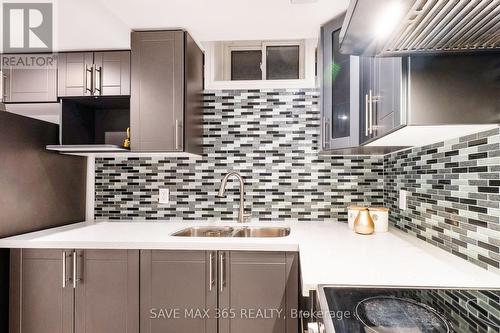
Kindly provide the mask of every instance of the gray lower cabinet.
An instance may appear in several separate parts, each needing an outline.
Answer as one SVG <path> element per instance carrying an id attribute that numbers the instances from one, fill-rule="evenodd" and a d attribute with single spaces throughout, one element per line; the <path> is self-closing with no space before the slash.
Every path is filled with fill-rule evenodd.
<path id="1" fill-rule="evenodd" d="M 69 276 L 71 269 L 63 264 L 63 253 L 71 253 L 60 250 L 48 250 L 16 249 L 11 251 L 10 294 L 10 333 L 67 333 L 73 331 L 73 319 L 74 291 L 67 280 L 68 285 L 63 288 L 63 275 Z M 63 268 L 67 269 L 63 274 Z"/>
<path id="2" fill-rule="evenodd" d="M 298 331 L 298 321 L 290 317 L 291 309 L 297 308 L 298 298 L 298 266 L 296 253 L 282 252 L 198 251 L 141 251 L 141 333 L 166 333 L 170 332 L 181 333 L 201 332 L 238 333 L 252 332 L 267 333 L 294 333 Z M 267 310 L 267 318 L 262 318 L 262 312 L 257 314 L 256 310 Z M 208 318 L 204 316 L 204 309 L 209 310 Z"/>
<path id="3" fill-rule="evenodd" d="M 10 333 L 88 333 L 139 333 L 139 251 L 123 250 L 63 250 L 41 249 L 37 250 L 25 249 L 19 250 L 11 250 L 11 294 Z"/>
<path id="4" fill-rule="evenodd" d="M 75 290 L 75 333 L 139 333 L 139 251 L 129 250 L 81 250 L 76 252 L 80 260 L 77 264 L 77 286 Z"/>
<path id="5" fill-rule="evenodd" d="M 213 312 L 217 306 L 216 265 L 216 252 L 194 251 L 141 251 L 141 333 L 217 333 L 217 321 Z M 200 310 L 202 315 L 204 309 L 211 309 L 210 318 L 195 316 Z M 190 311 L 194 311 L 192 316 Z"/>
<path id="6" fill-rule="evenodd" d="M 131 98 L 130 108 L 131 118 L 132 151 L 184 151 L 192 153 L 200 153 L 202 132 L 201 122 L 202 108 L 203 74 L 203 53 L 186 31 L 132 31 L 131 42 L 132 61 Z"/>
<path id="7" fill-rule="evenodd" d="M 225 319 L 223 315 L 219 320 L 219 333 L 285 333 L 298 331 L 298 321 L 290 316 L 292 309 L 297 309 L 298 303 L 298 279 L 296 253 L 282 252 L 256 252 L 234 251 L 221 251 L 219 255 L 219 263 L 222 267 L 219 274 L 219 309 L 234 311 L 234 318 L 230 313 Z"/>
<path id="8" fill-rule="evenodd" d="M 130 51 L 105 51 L 101 52 L 76 52 L 60 53 L 58 56 L 58 97 L 105 96 L 123 96 L 130 95 Z"/>
<path id="9" fill-rule="evenodd" d="M 298 307 L 298 262 L 296 253 L 288 252 L 209 251 L 109 250 L 12 249 L 11 256 L 10 333 L 189 333 L 193 332 L 206 333 L 294 333 L 298 331 L 298 320 L 289 315 Z"/>
<path id="10" fill-rule="evenodd" d="M 57 66 L 52 55 L 36 54 L 20 55 L 12 55 L 17 59 L 28 59 L 25 61 L 37 61 L 36 58 L 41 59 L 37 62 L 43 64 L 42 66 L 25 66 L 19 65 L 3 68 L 3 101 L 8 103 L 25 102 L 57 102 Z"/>

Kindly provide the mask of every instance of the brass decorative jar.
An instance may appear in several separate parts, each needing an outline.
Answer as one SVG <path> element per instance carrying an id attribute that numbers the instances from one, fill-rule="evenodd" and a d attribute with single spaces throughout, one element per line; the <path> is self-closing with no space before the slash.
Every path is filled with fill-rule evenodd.
<path id="1" fill-rule="evenodd" d="M 373 234 L 375 230 L 375 225 L 373 220 L 370 215 L 369 210 L 365 208 L 366 209 L 359 210 L 359 212 L 354 222 L 354 231 L 359 234 L 370 235 L 368 234 Z"/>

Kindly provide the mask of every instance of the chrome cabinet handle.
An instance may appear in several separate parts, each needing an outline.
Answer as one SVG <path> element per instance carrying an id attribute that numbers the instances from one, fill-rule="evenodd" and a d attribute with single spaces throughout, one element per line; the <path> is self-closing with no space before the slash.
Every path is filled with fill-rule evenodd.
<path id="1" fill-rule="evenodd" d="M 322 123 L 323 127 L 322 125 L 322 137 L 323 147 L 326 147 L 326 117 L 322 117 L 323 122 Z"/>
<path id="2" fill-rule="evenodd" d="M 5 76 L 3 71 L 4 70 L 0 71 L 0 94 L 1 94 L 0 98 L 0 102 L 4 102 L 5 100 L 6 95 L 5 91 L 5 87 L 4 80 Z"/>
<path id="3" fill-rule="evenodd" d="M 94 68 L 95 78 L 94 90 L 94 94 L 97 94 L 102 95 L 102 66 L 99 66 L 97 70 L 97 68 Z"/>
<path id="4" fill-rule="evenodd" d="M 175 123 L 175 129 L 174 133 L 175 137 L 175 150 L 179 149 L 178 148 L 178 121 L 176 118 Z"/>
<path id="5" fill-rule="evenodd" d="M 73 288 L 76 288 L 77 286 L 77 282 L 81 281 L 81 278 L 78 278 L 78 274 L 77 270 L 78 264 L 78 254 L 76 250 L 74 250 L 72 256 L 73 254 L 73 268 L 72 266 L 73 273 L 72 283 L 73 281 Z"/>
<path id="6" fill-rule="evenodd" d="M 223 251 L 220 255 L 220 263 L 219 261 L 220 267 L 220 292 L 223 292 L 225 285 L 225 269 L 224 265 L 225 259 L 225 254 Z"/>
<path id="7" fill-rule="evenodd" d="M 373 96 L 371 88 L 369 91 L 369 134 L 372 135 L 373 133 Z"/>
<path id="8" fill-rule="evenodd" d="M 175 121 L 175 150 L 180 150 L 181 148 L 179 142 L 180 142 L 179 137 L 179 128 L 182 127 L 182 123 L 177 119 Z"/>
<path id="9" fill-rule="evenodd" d="M 325 126 L 325 132 L 326 146 L 329 147 L 330 147 L 330 120 L 328 119 L 326 119 Z"/>
<path id="10" fill-rule="evenodd" d="M 66 288 L 66 284 L 68 280 L 67 277 L 67 269 L 66 264 L 67 256 L 66 251 L 63 251 L 62 254 L 62 287 L 63 289 Z"/>
<path id="11" fill-rule="evenodd" d="M 76 288 L 77 281 L 76 277 L 77 273 L 77 255 L 76 251 L 73 251 L 73 263 L 72 261 L 73 267 L 72 266 L 73 272 L 73 288 Z"/>
<path id="12" fill-rule="evenodd" d="M 89 68 L 86 64 L 85 66 L 85 91 L 90 93 L 91 94 L 93 93 L 94 89 L 93 90 L 94 82 L 94 66 L 92 66 Z M 89 78 L 89 74 L 90 76 L 90 81 Z M 89 84 L 90 82 L 90 86 L 89 88 Z"/>
<path id="13" fill-rule="evenodd" d="M 213 263 L 214 257 L 213 252 L 210 252 L 209 257 L 209 291 L 212 291 L 213 283 L 214 285 L 215 280 L 213 276 Z"/>
<path id="14" fill-rule="evenodd" d="M 369 96 L 367 93 L 365 96 L 365 136 L 368 136 L 369 134 Z"/>
<path id="15" fill-rule="evenodd" d="M 329 148 L 330 144 L 330 122 L 328 118 L 326 117 L 324 117 L 324 137 L 323 141 L 324 143 L 324 147 Z"/>

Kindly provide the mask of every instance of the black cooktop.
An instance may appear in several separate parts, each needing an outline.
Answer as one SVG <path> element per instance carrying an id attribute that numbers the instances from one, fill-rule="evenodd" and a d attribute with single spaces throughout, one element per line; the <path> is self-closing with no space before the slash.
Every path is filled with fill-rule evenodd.
<path id="1" fill-rule="evenodd" d="M 324 286 L 323 290 L 328 309 L 321 308 L 325 311 L 329 311 L 331 317 L 323 321 L 330 321 L 336 333 L 433 333 L 500 332 L 500 319 L 497 315 L 500 311 L 500 291 L 459 290 L 455 289 L 405 289 L 383 288 L 341 288 Z"/>

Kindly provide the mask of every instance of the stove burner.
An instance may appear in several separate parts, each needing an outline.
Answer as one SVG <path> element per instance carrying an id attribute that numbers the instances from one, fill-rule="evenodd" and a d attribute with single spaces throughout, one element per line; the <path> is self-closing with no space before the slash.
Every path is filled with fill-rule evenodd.
<path id="1" fill-rule="evenodd" d="M 358 303 L 355 308 L 355 314 L 358 319 L 366 328 L 367 332 L 386 333 L 447 333 L 451 332 L 450 327 L 444 318 L 432 308 L 426 305 L 410 299 L 401 298 L 390 296 L 375 296 L 363 300 Z"/>

